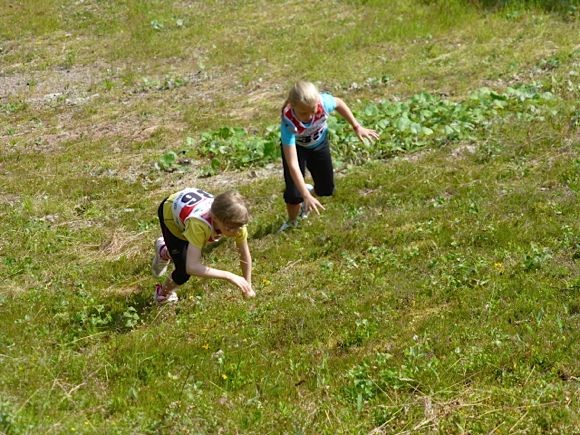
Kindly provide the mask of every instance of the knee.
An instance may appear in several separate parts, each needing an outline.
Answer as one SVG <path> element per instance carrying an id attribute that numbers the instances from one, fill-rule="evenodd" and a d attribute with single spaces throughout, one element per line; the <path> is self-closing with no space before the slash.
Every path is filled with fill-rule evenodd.
<path id="1" fill-rule="evenodd" d="M 190 276 L 184 272 L 179 272 L 181 271 L 174 270 L 174 271 L 171 276 L 171 278 L 175 283 L 176 284 L 180 286 L 184 284 L 189 280 Z"/>
<path id="2" fill-rule="evenodd" d="M 285 192 L 283 197 L 286 204 L 299 204 L 303 202 L 303 200 L 301 196 L 297 195 L 293 195 L 287 192 Z"/>
<path id="3" fill-rule="evenodd" d="M 335 190 L 334 185 L 330 185 L 330 186 L 317 187 L 316 186 L 314 190 L 317 196 L 323 197 L 326 196 L 331 196 L 333 195 Z"/>

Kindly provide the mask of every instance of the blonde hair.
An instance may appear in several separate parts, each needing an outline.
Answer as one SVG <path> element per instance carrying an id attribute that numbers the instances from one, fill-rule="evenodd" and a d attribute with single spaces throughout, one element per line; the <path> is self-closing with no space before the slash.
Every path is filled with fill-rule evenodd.
<path id="1" fill-rule="evenodd" d="M 247 224 L 249 220 L 249 212 L 244 199 L 237 191 L 227 191 L 215 197 L 211 209 L 212 214 L 221 221 L 227 224 L 239 226 Z"/>
<path id="2" fill-rule="evenodd" d="M 320 99 L 320 95 L 318 90 L 314 84 L 310 82 L 301 80 L 296 82 L 292 87 L 289 92 L 288 97 L 284 104 L 284 108 L 289 104 L 293 106 L 300 104 L 312 107 L 316 106 L 316 105 Z"/>

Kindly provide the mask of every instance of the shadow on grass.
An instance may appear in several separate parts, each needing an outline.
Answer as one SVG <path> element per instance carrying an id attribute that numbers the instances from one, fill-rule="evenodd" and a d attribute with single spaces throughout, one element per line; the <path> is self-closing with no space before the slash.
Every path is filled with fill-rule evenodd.
<path id="1" fill-rule="evenodd" d="M 130 284 L 130 293 L 125 291 L 114 294 L 109 293 L 96 295 L 87 293 L 78 299 L 76 303 L 60 316 L 62 322 L 59 328 L 62 332 L 62 340 L 66 346 L 82 347 L 94 338 L 126 334 L 146 324 L 152 324 L 158 320 L 162 321 L 168 317 L 178 315 L 183 310 L 191 311 L 192 305 L 183 303 L 160 305 L 154 301 L 154 292 L 156 280 L 140 274 L 141 278 L 137 280 L 138 285 Z M 205 247 L 203 251 L 203 255 L 208 263 L 212 262 L 213 251 L 227 241 L 223 237 L 222 239 Z M 169 265 L 168 274 L 173 270 L 173 266 Z"/>
<path id="2" fill-rule="evenodd" d="M 275 234 L 277 233 L 280 227 L 281 223 L 279 222 L 271 222 L 269 223 L 260 225 L 254 232 L 251 237 L 253 239 L 260 239 L 268 235 Z"/>
<path id="3" fill-rule="evenodd" d="M 82 306 L 78 306 L 62 316 L 64 322 L 57 328 L 62 332 L 61 343 L 68 347 L 78 349 L 93 343 L 95 339 L 100 340 L 115 335 L 127 334 L 145 324 L 150 324 L 158 317 L 162 310 L 166 310 L 169 315 L 179 312 L 179 304 L 173 304 L 160 306 L 153 301 L 153 284 L 127 296 L 125 295 L 107 296 L 103 299 L 94 299 Z"/>

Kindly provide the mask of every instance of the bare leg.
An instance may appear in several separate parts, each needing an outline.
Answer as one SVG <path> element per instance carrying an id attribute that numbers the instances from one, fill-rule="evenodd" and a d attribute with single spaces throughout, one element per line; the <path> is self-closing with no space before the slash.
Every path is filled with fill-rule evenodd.
<path id="1" fill-rule="evenodd" d="M 289 221 L 294 222 L 297 218 L 300 212 L 301 206 L 301 204 L 286 204 L 288 216 Z"/>

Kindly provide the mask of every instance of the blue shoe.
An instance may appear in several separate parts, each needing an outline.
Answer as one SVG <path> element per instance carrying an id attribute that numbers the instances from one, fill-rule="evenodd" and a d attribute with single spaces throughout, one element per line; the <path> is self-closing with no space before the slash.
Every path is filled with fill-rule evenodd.
<path id="1" fill-rule="evenodd" d="M 297 226 L 297 221 L 291 221 L 287 220 L 289 221 L 285 221 L 281 226 L 278 231 L 278 233 L 280 233 L 284 232 L 289 229 L 296 228 Z"/>

